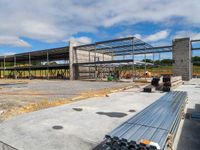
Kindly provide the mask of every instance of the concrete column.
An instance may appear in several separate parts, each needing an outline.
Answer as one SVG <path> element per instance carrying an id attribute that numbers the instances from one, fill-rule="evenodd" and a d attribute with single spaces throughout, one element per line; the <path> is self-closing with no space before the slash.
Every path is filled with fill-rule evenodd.
<path id="1" fill-rule="evenodd" d="M 192 58 L 192 54 L 191 47 L 190 38 L 180 38 L 182 39 L 177 39 L 173 40 L 173 61 L 174 59 L 173 68 L 173 75 L 178 76 L 182 76 L 182 79 L 186 81 L 189 81 L 192 77 L 192 64 L 191 60 Z"/>
<path id="2" fill-rule="evenodd" d="M 76 55 L 75 57 L 76 54 L 74 49 L 75 43 L 70 41 L 69 44 L 69 60 L 70 74 L 70 80 L 74 80 L 78 79 L 78 69 L 79 71 L 78 66 L 76 66 L 73 64 L 77 61 L 75 61 Z"/>

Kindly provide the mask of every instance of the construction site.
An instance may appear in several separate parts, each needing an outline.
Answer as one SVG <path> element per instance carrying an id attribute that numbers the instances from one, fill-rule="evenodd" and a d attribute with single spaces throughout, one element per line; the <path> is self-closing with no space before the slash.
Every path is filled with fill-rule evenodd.
<path id="1" fill-rule="evenodd" d="M 170 45 L 160 46 L 153 46 L 136 37 L 127 37 L 97 42 L 90 44 L 81 44 L 75 41 L 70 41 L 67 47 L 63 47 L 27 52 L 4 56 L 0 56 L 0 150 L 173 150 L 200 150 L 200 101 L 199 97 L 200 79 L 200 68 L 199 61 L 194 59 L 197 53 L 200 49 L 200 39 L 191 40 L 189 37 L 173 39 Z"/>
<path id="2" fill-rule="evenodd" d="M 107 76 L 116 76 L 117 80 L 124 79 L 132 79 L 132 80 L 151 77 L 158 77 L 163 74 L 174 75 L 182 75 L 184 80 L 189 80 L 193 76 L 197 78 L 200 74 L 198 67 L 192 67 L 192 63 L 200 63 L 192 60 L 192 52 L 199 50 L 198 40 L 190 40 L 190 38 L 173 40 L 171 45 L 154 47 L 147 43 L 135 37 L 128 37 L 126 38 L 116 39 L 105 41 L 97 42 L 93 44 L 81 45 L 75 42 L 69 42 L 69 46 L 51 49 L 35 51 L 0 57 L 0 62 L 1 66 L 0 71 L 0 77 L 3 79 L 61 79 L 80 80 L 84 79 L 89 80 L 107 80 Z M 161 63 L 165 56 L 172 61 L 167 63 Z M 186 54 L 182 54 L 181 48 L 187 49 Z M 181 55 L 185 55 L 186 63 Z M 151 59 L 151 63 L 147 61 Z M 187 71 L 183 76 L 183 72 Z"/>

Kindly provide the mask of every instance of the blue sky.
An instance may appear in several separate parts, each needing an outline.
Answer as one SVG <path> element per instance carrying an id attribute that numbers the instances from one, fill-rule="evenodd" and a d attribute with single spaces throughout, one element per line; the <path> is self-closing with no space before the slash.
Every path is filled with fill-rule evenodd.
<path id="1" fill-rule="evenodd" d="M 82 1 L 78 0 L 43 0 L 39 1 L 33 0 L 0 0 L 0 55 L 17 53 L 59 47 L 68 45 L 68 40 L 74 40 L 78 42 L 87 44 L 92 42 L 129 36 L 135 36 L 153 45 L 170 45 L 173 38 L 177 38 L 190 36 L 193 39 L 200 39 L 200 14 L 199 16 L 200 5 L 199 0 L 188 1 L 184 0 L 128 0 L 124 1 L 120 0 L 86 0 Z"/>

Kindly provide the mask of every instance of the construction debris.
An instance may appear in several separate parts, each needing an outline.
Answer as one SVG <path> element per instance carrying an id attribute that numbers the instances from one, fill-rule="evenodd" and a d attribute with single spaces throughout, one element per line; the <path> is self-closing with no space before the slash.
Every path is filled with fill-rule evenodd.
<path id="1" fill-rule="evenodd" d="M 183 114 L 186 103 L 187 97 L 187 93 L 180 91 L 176 91 L 174 92 L 170 92 L 166 94 L 158 100 L 133 117 L 128 120 L 119 126 L 111 132 L 105 136 L 105 146 L 104 144 L 105 149 L 118 150 L 142 150 L 140 149 L 149 150 L 165 150 L 165 148 L 172 146 L 173 140 Z"/>

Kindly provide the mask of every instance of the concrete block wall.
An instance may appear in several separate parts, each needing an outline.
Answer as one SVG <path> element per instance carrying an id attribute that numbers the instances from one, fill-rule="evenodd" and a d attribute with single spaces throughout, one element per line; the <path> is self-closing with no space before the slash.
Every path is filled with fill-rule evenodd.
<path id="1" fill-rule="evenodd" d="M 112 60 L 112 56 L 107 55 L 99 53 L 91 52 L 80 50 L 75 50 L 74 53 L 74 63 L 78 63 L 91 62 L 95 62 L 95 60 L 98 61 L 107 61 Z M 79 79 L 89 78 L 89 76 L 94 76 L 95 68 L 93 67 L 79 67 L 77 68 L 78 74 L 76 78 L 76 79 L 80 78 Z M 89 73 L 89 72 L 93 72 L 94 73 Z"/>
<path id="2" fill-rule="evenodd" d="M 112 56 L 106 55 L 99 53 L 92 52 L 80 50 L 75 50 L 74 53 L 74 59 L 73 57 L 74 63 L 78 63 L 91 62 L 95 62 L 95 58 L 96 60 L 97 61 L 101 61 L 105 60 L 103 61 L 111 60 L 112 58 Z"/>
<path id="3" fill-rule="evenodd" d="M 80 76 L 79 72 L 88 72 L 92 70 L 94 70 L 94 66 L 93 68 L 89 67 L 79 67 L 74 65 L 74 63 L 95 62 L 95 60 L 98 61 L 107 61 L 112 60 L 112 56 L 99 53 L 92 52 L 81 50 L 76 50 L 73 48 L 77 45 L 75 44 L 77 43 L 69 42 L 69 53 L 70 71 L 70 80 L 76 80 Z M 89 73 L 85 73 L 84 75 L 89 76 Z"/>
<path id="4" fill-rule="evenodd" d="M 186 81 L 190 80 L 192 77 L 192 62 L 191 64 L 192 54 L 191 47 L 190 38 L 180 38 L 182 39 L 177 39 L 173 40 L 173 61 L 174 59 L 173 68 L 173 75 L 178 76 L 182 76 L 182 79 Z"/>

